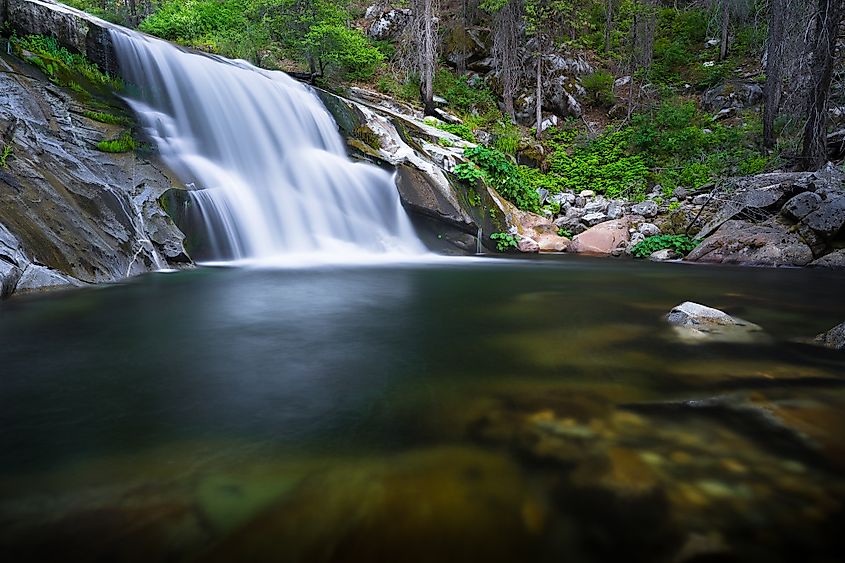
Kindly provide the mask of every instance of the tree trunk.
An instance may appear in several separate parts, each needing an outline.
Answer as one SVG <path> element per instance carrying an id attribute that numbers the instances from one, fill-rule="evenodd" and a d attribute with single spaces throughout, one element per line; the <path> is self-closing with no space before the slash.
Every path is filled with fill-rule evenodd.
<path id="1" fill-rule="evenodd" d="M 420 37 L 418 39 L 420 75 L 420 92 L 425 115 L 436 115 L 433 99 L 433 86 L 435 55 L 433 19 L 432 0 L 417 0 L 415 14 L 418 19 L 417 26 Z"/>
<path id="2" fill-rule="evenodd" d="M 536 66 L 536 93 L 536 138 L 539 140 L 542 136 L 542 131 L 541 127 L 542 123 L 542 65 L 543 55 L 542 48 L 538 54 Z"/>
<path id="3" fill-rule="evenodd" d="M 613 0 L 606 0 L 606 11 L 604 37 L 604 51 L 606 54 L 610 52 L 611 40 L 611 35 L 613 19 Z"/>
<path id="4" fill-rule="evenodd" d="M 654 37 L 656 25 L 656 4 L 657 0 L 642 0 L 639 5 L 635 13 L 634 22 L 634 60 L 639 68 L 646 69 L 650 68 L 653 57 L 653 53 Z"/>
<path id="5" fill-rule="evenodd" d="M 514 123 L 515 121 L 514 97 L 516 91 L 519 72 L 519 63 L 517 55 L 519 46 L 521 6 L 520 0 L 510 0 L 493 16 L 493 47 L 494 63 L 502 84 L 502 95 L 505 112 Z"/>
<path id="6" fill-rule="evenodd" d="M 815 37 L 812 44 L 813 53 L 811 71 L 811 82 L 807 108 L 807 119 L 804 130 L 801 165 L 804 170 L 817 170 L 827 161 L 827 122 L 828 102 L 833 71 L 836 42 L 843 11 L 843 0 L 819 0 L 819 7 L 815 20 Z"/>
<path id="7" fill-rule="evenodd" d="M 466 73 L 466 69 L 467 49 L 466 45 L 468 20 L 467 15 L 467 0 L 461 0 L 461 32 L 463 36 L 461 39 L 461 53 L 457 63 L 457 73 L 462 76 Z"/>
<path id="8" fill-rule="evenodd" d="M 721 33 L 719 57 L 718 60 L 722 61 L 727 58 L 729 38 L 730 11 L 729 6 L 729 0 L 721 0 Z"/>
<path id="9" fill-rule="evenodd" d="M 769 148 L 774 147 L 776 140 L 774 124 L 779 112 L 782 92 L 783 72 L 783 60 L 785 17 L 785 5 L 787 0 L 771 0 L 768 25 L 769 31 L 767 46 L 766 66 L 765 70 L 766 80 L 764 87 L 763 140 L 764 147 Z"/>

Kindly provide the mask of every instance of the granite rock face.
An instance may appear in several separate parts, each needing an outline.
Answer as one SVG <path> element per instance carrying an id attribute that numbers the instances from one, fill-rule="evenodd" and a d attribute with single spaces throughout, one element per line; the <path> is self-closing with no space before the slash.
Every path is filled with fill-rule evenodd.
<path id="1" fill-rule="evenodd" d="M 98 141 L 119 136 L 125 127 L 95 122 L 84 115 L 89 108 L 86 99 L 48 82 L 37 69 L 5 54 L 0 62 L 0 108 L 0 135 L 13 152 L 0 173 L 0 275 L 5 297 L 13 292 L 67 285 L 112 282 L 133 275 L 190 261 L 183 247 L 183 236 L 159 204 L 158 198 L 175 183 L 166 167 L 152 154 L 111 154 L 98 151 L 95 146 Z M 58 9 L 52 21 L 64 22 L 64 12 Z M 120 111 L 120 101 L 115 97 L 109 101 Z M 8 7 L 13 8 L 21 4 L 11 0 Z M 35 1 L 22 4 L 42 6 Z"/>

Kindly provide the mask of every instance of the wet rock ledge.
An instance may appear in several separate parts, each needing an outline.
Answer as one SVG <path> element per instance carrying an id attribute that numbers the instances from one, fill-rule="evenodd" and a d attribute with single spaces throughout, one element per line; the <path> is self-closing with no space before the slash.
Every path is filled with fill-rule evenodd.
<path id="1" fill-rule="evenodd" d="M 66 89 L 50 81 L 37 67 L 11 53 L 4 39 L 0 43 L 0 150 L 7 154 L 0 167 L 0 297 L 31 290 L 109 282 L 153 270 L 183 265 L 191 262 L 183 245 L 184 237 L 159 204 L 159 197 L 177 182 L 142 139 L 123 102 L 112 93 L 92 90 L 83 83 L 79 89 Z M 2 0 L 0 18 L 20 34 L 47 33 L 58 37 L 60 44 L 88 55 L 107 71 L 115 68 L 106 26 L 80 16 L 56 4 L 33 0 Z M 97 142 L 116 138 L 129 131 L 139 144 L 135 150 L 117 154 L 98 151 Z M 91 118 L 100 112 L 120 117 L 119 124 L 104 124 Z"/>

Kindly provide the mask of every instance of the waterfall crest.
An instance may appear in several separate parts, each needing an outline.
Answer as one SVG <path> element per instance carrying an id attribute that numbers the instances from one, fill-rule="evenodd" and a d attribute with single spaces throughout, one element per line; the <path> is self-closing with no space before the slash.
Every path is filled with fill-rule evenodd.
<path id="1" fill-rule="evenodd" d="M 125 80 L 137 88 L 127 100 L 168 164 L 190 188 L 190 204 L 203 222 L 209 258 L 217 260 L 274 258 L 289 255 L 358 255 L 419 254 L 425 252 L 401 204 L 390 174 L 374 166 L 349 161 L 332 118 L 312 91 L 283 73 L 261 70 L 245 62 L 183 51 L 167 42 L 127 30 L 115 29 L 110 32 Z"/>

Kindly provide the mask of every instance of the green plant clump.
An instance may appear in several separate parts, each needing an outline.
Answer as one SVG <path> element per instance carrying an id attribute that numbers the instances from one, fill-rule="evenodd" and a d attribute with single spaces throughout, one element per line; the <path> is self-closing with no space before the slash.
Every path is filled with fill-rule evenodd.
<path id="1" fill-rule="evenodd" d="M 528 184 L 524 182 L 519 168 L 505 155 L 500 151 L 481 145 L 465 149 L 464 154 L 482 170 L 485 181 L 521 209 L 534 212 L 538 212 L 540 208 L 540 201 L 537 192 Z"/>
<path id="2" fill-rule="evenodd" d="M 5 144 L 0 152 L 0 169 L 5 168 L 7 165 L 8 158 L 13 154 L 13 148 L 11 144 Z"/>
<path id="3" fill-rule="evenodd" d="M 498 232 L 490 235 L 490 238 L 496 242 L 497 250 L 500 252 L 505 252 L 513 248 L 517 248 L 518 244 L 515 236 L 506 232 Z"/>
<path id="4" fill-rule="evenodd" d="M 435 126 L 439 129 L 455 135 L 460 138 L 466 141 L 475 143 L 476 139 L 471 128 L 464 124 L 437 123 Z"/>
<path id="5" fill-rule="evenodd" d="M 581 83 L 586 90 L 590 100 L 595 105 L 608 107 L 613 105 L 615 101 L 613 92 L 614 78 L 610 72 L 598 70 L 581 78 Z"/>
<path id="6" fill-rule="evenodd" d="M 109 90 L 119 91 L 123 89 L 123 82 L 100 71 L 96 65 L 83 56 L 69 51 L 63 47 L 59 46 L 55 37 L 36 35 L 30 35 L 19 37 L 13 35 L 10 40 L 10 45 L 14 52 L 39 68 L 52 81 L 61 85 L 70 87 L 77 92 L 83 90 L 75 78 L 81 76 L 96 87 L 100 87 Z"/>
<path id="7" fill-rule="evenodd" d="M 98 142 L 96 146 L 99 151 L 110 153 L 124 153 L 132 151 L 136 148 L 136 144 L 129 131 L 125 131 L 119 138 L 111 140 L 105 140 Z"/>
<path id="8" fill-rule="evenodd" d="M 631 251 L 633 256 L 640 258 L 644 258 L 660 250 L 671 249 L 685 256 L 697 246 L 701 242 L 686 235 L 657 235 L 648 238 L 636 244 Z"/>
<path id="9" fill-rule="evenodd" d="M 87 110 L 83 112 L 84 116 L 95 121 L 108 124 L 121 125 L 132 125 L 132 120 L 126 117 L 114 115 L 109 113 L 91 111 Z"/>

